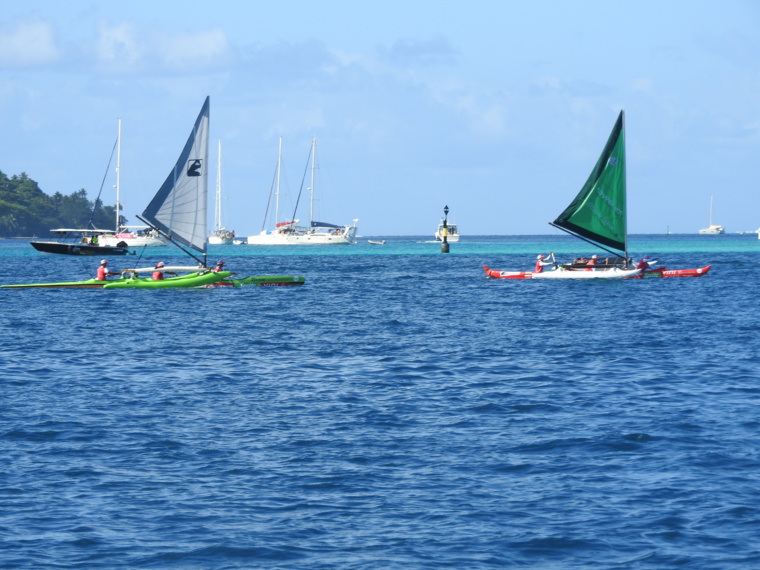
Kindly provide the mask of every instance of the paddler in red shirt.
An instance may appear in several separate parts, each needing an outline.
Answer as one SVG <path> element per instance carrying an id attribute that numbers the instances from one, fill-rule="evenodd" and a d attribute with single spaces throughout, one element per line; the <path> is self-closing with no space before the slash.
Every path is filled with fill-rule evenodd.
<path id="1" fill-rule="evenodd" d="M 539 273 L 543 272 L 544 266 L 549 265 L 555 265 L 554 256 L 552 251 L 547 257 L 546 255 L 546 261 L 544 255 L 540 254 L 537 256 L 537 260 L 535 266 L 534 272 Z M 552 261 L 547 260 L 551 257 Z"/>
<path id="2" fill-rule="evenodd" d="M 97 272 L 96 280 L 101 281 L 105 281 L 110 276 L 114 275 L 118 275 L 121 273 L 109 271 L 107 267 L 108 261 L 104 259 L 100 263 Z"/>
<path id="3" fill-rule="evenodd" d="M 158 262 L 156 266 L 155 265 L 155 270 L 152 274 L 152 280 L 156 281 L 164 279 L 164 273 L 175 275 L 177 275 L 177 273 L 170 271 L 162 271 L 165 266 L 164 262 Z"/>

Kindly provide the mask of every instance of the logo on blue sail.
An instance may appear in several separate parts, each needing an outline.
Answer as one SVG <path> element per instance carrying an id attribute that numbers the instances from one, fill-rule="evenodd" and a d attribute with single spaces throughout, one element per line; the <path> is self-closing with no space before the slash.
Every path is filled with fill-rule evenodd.
<path id="1" fill-rule="evenodd" d="M 188 164 L 186 172 L 187 176 L 192 177 L 196 177 L 201 176 L 202 172 L 202 159 L 194 159 L 189 161 L 188 160 Z"/>

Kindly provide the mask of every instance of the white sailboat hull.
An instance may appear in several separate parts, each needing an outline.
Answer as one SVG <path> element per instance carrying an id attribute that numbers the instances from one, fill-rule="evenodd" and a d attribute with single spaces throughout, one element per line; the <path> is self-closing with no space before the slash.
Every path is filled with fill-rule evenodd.
<path id="1" fill-rule="evenodd" d="M 609 269 L 587 270 L 570 270 L 560 269 L 538 273 L 532 272 L 531 279 L 620 279 L 629 277 L 633 277 L 640 274 L 642 270 L 638 269 L 627 270 L 615 268 Z"/>
<path id="2" fill-rule="evenodd" d="M 356 243 L 355 235 L 356 231 L 356 226 L 346 226 L 339 233 L 318 231 L 308 231 L 296 233 L 262 232 L 260 234 L 248 237 L 247 241 L 248 245 L 350 245 Z"/>
<path id="3" fill-rule="evenodd" d="M 699 229 L 699 235 L 715 235 L 724 234 L 725 232 L 724 228 L 720 225 L 711 225 L 707 228 Z"/>
<path id="4" fill-rule="evenodd" d="M 102 235 L 98 238 L 100 244 L 112 247 L 116 247 L 120 243 L 125 242 L 129 248 L 164 246 L 167 245 L 160 237 L 152 236 L 137 236 L 133 234 L 117 234 L 115 235 Z"/>

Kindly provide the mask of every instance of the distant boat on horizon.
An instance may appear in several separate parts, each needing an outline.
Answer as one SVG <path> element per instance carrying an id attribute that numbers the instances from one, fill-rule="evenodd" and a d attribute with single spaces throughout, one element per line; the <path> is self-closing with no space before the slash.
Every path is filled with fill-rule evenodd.
<path id="1" fill-rule="evenodd" d="M 221 201 L 222 181 L 221 168 L 222 164 L 221 159 L 221 138 L 218 141 L 218 156 L 217 173 L 215 203 L 215 209 L 214 230 L 210 235 L 208 240 L 211 245 L 224 245 L 232 243 L 235 236 L 234 230 L 229 230 L 222 225 L 221 208 Z"/>
<path id="2" fill-rule="evenodd" d="M 713 199 L 712 195 L 710 200 L 709 221 L 709 225 L 707 228 L 703 228 L 699 230 L 699 234 L 704 235 L 717 235 L 726 233 L 723 226 L 714 224 L 712 223 L 713 205 Z"/>

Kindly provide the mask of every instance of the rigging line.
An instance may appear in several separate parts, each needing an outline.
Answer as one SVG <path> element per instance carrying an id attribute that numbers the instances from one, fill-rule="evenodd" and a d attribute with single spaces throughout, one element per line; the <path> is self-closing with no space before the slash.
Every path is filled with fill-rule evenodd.
<path id="1" fill-rule="evenodd" d="M 136 261 L 135 259 L 134 265 L 138 265 L 143 255 L 146 250 L 147 244 L 144 244 L 140 252 L 139 256 Z"/>
<path id="2" fill-rule="evenodd" d="M 277 168 L 276 168 L 270 188 L 270 191 L 267 202 L 264 219 L 262 225 L 262 231 L 266 231 L 266 222 L 268 217 L 268 213 L 270 208 L 272 196 L 275 188 L 277 173 Z M 278 222 L 278 220 L 275 220 L 275 226 Z"/>
<path id="3" fill-rule="evenodd" d="M 106 178 L 110 169 L 110 165 L 113 159 L 113 155 L 116 150 L 118 142 L 118 136 L 112 150 L 111 156 L 110 156 L 106 171 L 102 180 L 99 192 L 93 206 L 93 210 L 87 227 L 91 227 L 92 229 L 96 229 L 93 224 L 94 215 L 97 208 L 97 205 L 101 195 Z"/>
<path id="4" fill-rule="evenodd" d="M 295 219 L 302 192 L 304 184 L 307 174 L 309 170 L 309 164 L 311 159 L 312 147 L 310 149 L 307 160 L 306 165 L 302 179 L 302 180 L 293 214 L 292 219 Z"/>

